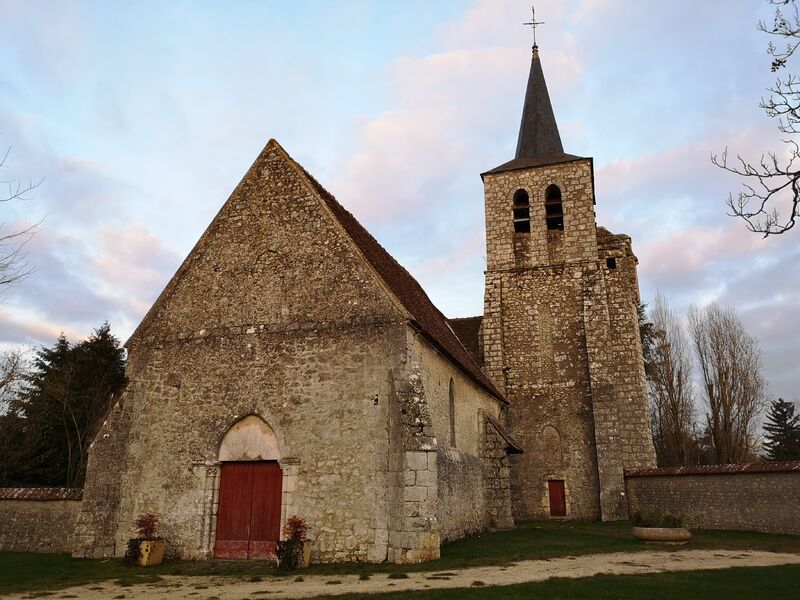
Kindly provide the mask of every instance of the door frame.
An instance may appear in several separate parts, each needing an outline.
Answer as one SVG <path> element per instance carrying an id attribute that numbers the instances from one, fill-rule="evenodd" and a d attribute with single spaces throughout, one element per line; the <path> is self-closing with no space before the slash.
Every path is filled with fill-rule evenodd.
<path id="1" fill-rule="evenodd" d="M 216 533 L 219 498 L 220 474 L 222 461 L 198 461 L 193 464 L 192 470 L 201 481 L 203 500 L 201 504 L 201 527 L 198 533 L 197 546 L 199 555 L 207 559 L 214 559 L 214 548 L 216 541 Z M 281 529 L 289 516 L 299 513 L 298 500 L 296 491 L 300 462 L 299 458 L 287 457 L 277 461 L 283 473 L 281 500 Z"/>
<path id="2" fill-rule="evenodd" d="M 249 460 L 245 461 L 225 461 L 220 464 L 218 488 L 220 488 L 225 465 L 248 465 L 254 467 L 250 475 L 248 492 L 250 496 L 247 500 L 249 510 L 245 556 L 218 556 L 218 542 L 216 532 L 212 551 L 214 559 L 223 560 L 229 559 L 240 560 L 262 560 L 269 559 L 271 554 L 276 554 L 276 549 L 272 546 L 283 537 L 281 533 L 284 522 L 283 507 L 283 484 L 284 480 L 283 471 L 278 460 Z M 274 465 L 279 469 L 281 490 L 277 499 L 279 504 L 277 507 L 272 506 L 271 511 L 277 509 L 277 536 L 275 540 L 259 540 L 253 539 L 253 507 L 256 481 L 255 477 L 256 469 L 259 465 Z M 227 514 L 236 514 L 242 507 L 232 506 L 228 509 L 232 512 Z M 217 505 L 217 518 L 219 517 L 220 501 L 218 498 Z M 223 540 L 230 543 L 242 542 L 245 540 Z"/>

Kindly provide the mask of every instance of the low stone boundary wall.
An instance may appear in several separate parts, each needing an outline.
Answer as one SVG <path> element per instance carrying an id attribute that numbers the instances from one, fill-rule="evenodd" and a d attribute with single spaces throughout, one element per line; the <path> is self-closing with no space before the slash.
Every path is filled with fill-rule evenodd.
<path id="1" fill-rule="evenodd" d="M 747 530 L 775 533 L 800 534 L 800 462 L 787 462 L 648 469 L 625 471 L 625 484 L 629 515 L 659 512 L 677 515 L 690 515 L 697 519 L 700 527 L 706 529 Z"/>
<path id="2" fill-rule="evenodd" d="M 71 552 L 73 548 L 74 531 L 81 504 L 82 490 L 67 488 L 0 488 L 0 550 L 13 551 L 46 552 Z"/>

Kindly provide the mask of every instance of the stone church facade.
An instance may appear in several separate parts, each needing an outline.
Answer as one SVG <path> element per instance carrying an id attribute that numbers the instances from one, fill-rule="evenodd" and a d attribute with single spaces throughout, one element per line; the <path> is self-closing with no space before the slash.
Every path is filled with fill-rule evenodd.
<path id="1" fill-rule="evenodd" d="M 310 175 L 271 139 L 128 341 L 128 385 L 92 444 L 76 538 L 76 556 L 121 556 L 134 518 L 142 512 L 156 512 L 172 552 L 185 558 L 262 558 L 273 553 L 282 522 L 296 513 L 311 525 L 314 561 L 416 562 L 438 557 L 440 543 L 483 530 L 512 527 L 515 519 L 558 517 L 615 519 L 624 517 L 622 469 L 653 466 L 636 313 L 638 286 L 630 239 L 595 227 L 592 161 L 563 153 L 535 47 L 516 159 L 484 174 L 488 256 L 484 317 L 446 320 L 407 271 Z"/>

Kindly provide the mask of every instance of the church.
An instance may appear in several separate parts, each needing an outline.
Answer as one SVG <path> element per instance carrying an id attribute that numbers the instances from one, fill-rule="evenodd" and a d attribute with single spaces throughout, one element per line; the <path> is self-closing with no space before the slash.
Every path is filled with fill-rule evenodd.
<path id="1" fill-rule="evenodd" d="M 171 554 L 189 559 L 272 557 L 285 519 L 298 514 L 309 523 L 313 562 L 353 561 L 411 563 L 438 558 L 441 544 L 476 532 L 513 527 L 515 519 L 625 519 L 623 469 L 654 466 L 636 309 L 640 297 L 631 239 L 596 226 L 593 159 L 564 153 L 537 50 L 534 46 L 515 158 L 482 174 L 485 193 L 487 261 L 483 316 L 449 320 L 435 307 L 419 284 L 322 185 L 273 140 L 269 141 L 129 339 L 128 384 L 92 444 L 76 534 L 75 556 L 121 556 L 133 521 L 143 511 L 157 514 Z"/>

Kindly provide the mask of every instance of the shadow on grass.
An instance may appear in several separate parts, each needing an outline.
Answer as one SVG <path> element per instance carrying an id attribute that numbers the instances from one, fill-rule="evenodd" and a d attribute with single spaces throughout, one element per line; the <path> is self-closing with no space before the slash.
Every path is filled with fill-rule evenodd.
<path id="1" fill-rule="evenodd" d="M 621 598 L 628 600 L 704 600 L 716 598 L 739 598 L 772 600 L 780 598 L 796 598 L 800 583 L 800 565 L 787 565 L 772 567 L 751 568 L 741 567 L 719 570 L 639 575 L 600 575 L 578 579 L 556 578 L 541 582 L 498 587 L 484 586 L 474 581 L 471 587 L 407 592 L 392 592 L 380 594 L 351 594 L 348 598 L 357 599 L 380 598 L 388 600 L 401 599 L 448 600 L 454 598 L 461 600 L 488 600 L 492 599 L 515 600 L 556 599 L 563 600 L 583 599 L 602 600 L 617 600 Z M 334 596 L 317 596 L 316 598 L 331 598 Z"/>
<path id="2" fill-rule="evenodd" d="M 524 522 L 513 530 L 481 534 L 442 546 L 440 559 L 417 565 L 408 565 L 352 563 L 310 566 L 303 575 L 330 575 L 386 573 L 400 573 L 416 571 L 450 571 L 474 566 L 495 565 L 501 566 L 524 560 L 542 560 L 565 556 L 597 553 L 630 552 L 657 549 L 632 538 L 629 522 L 610 523 L 567 521 L 563 522 Z M 299 574 L 278 571 L 270 563 L 231 561 L 169 561 L 161 565 L 145 569 L 126 565 L 119 559 L 74 559 L 65 554 L 47 554 L 0 552 L 0 589 L 3 593 L 55 589 L 98 582 L 109 589 L 146 584 L 161 586 L 160 578 L 164 576 L 212 576 L 238 578 L 244 581 L 260 578 L 295 577 Z M 800 536 L 762 534 L 750 532 L 705 531 L 696 533 L 689 545 L 681 548 L 747 550 L 800 553 Z M 667 547 L 664 552 L 675 551 L 674 547 Z"/>

